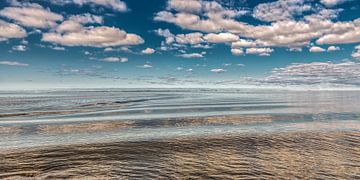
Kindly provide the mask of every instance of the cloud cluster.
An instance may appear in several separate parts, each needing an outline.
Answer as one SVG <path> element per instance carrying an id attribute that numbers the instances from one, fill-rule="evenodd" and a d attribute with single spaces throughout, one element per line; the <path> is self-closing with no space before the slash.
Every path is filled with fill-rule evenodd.
<path id="1" fill-rule="evenodd" d="M 103 17 L 94 15 L 88 13 L 84 14 L 68 16 L 65 21 L 63 16 L 44 8 L 40 5 L 35 3 L 21 2 L 15 0 L 11 2 L 12 7 L 7 7 L 1 10 L 0 11 L 0 15 L 14 21 L 16 24 L 8 23 L 0 20 L 0 40 L 5 40 L 9 38 L 21 38 L 27 35 L 26 31 L 21 27 L 18 24 L 32 28 L 39 28 L 44 29 L 45 32 L 37 31 L 42 33 L 42 41 L 67 46 L 83 46 L 100 47 L 123 46 L 136 45 L 144 43 L 144 41 L 139 35 L 128 33 L 125 31 L 115 27 L 103 26 Z M 66 0 L 62 3 L 75 3 L 80 5 L 89 4 L 100 5 L 113 8 L 120 11 L 128 10 L 124 2 L 117 0 Z"/>
<path id="2" fill-rule="evenodd" d="M 23 38 L 27 36 L 27 34 L 25 30 L 21 27 L 18 25 L 12 23 L 8 23 L 4 21 L 0 20 L 0 41 L 9 39 L 10 38 Z"/>
<path id="3" fill-rule="evenodd" d="M 271 75 L 262 80 L 263 83 L 274 83 L 278 84 L 299 85 L 312 85 L 316 84 L 341 85 L 349 85 L 360 86 L 360 63 L 348 61 L 346 62 L 337 63 L 329 62 L 316 62 L 304 64 L 293 64 L 284 68 L 278 68 L 273 70 Z"/>
<path id="4" fill-rule="evenodd" d="M 281 0 L 273 2 L 260 4 L 255 7 L 251 15 L 256 18 L 267 23 L 254 25 L 242 21 L 237 17 L 248 15 L 248 11 L 236 9 L 226 8 L 217 1 L 193 0 L 188 1 L 174 0 L 168 0 L 168 7 L 164 10 L 157 13 L 154 18 L 155 21 L 160 21 L 174 24 L 184 29 L 198 31 L 197 33 L 205 33 L 202 37 L 198 36 L 196 42 L 201 43 L 231 43 L 232 47 L 231 52 L 235 55 L 241 55 L 241 47 L 255 48 L 286 47 L 290 49 L 299 49 L 303 47 L 308 46 L 314 41 L 319 45 L 326 44 L 338 44 L 355 43 L 360 42 L 360 18 L 349 21 L 334 21 L 342 10 L 340 9 L 328 9 L 321 5 L 303 0 Z M 171 34 L 168 30 L 163 30 L 160 34 L 166 38 L 166 43 L 169 44 L 176 42 L 175 35 Z M 328 6 L 332 6 L 344 2 L 339 0 L 323 0 L 320 2 Z M 186 41 L 194 44 L 194 41 Z M 254 52 L 250 48 L 249 53 Z M 331 47 L 329 51 L 333 51 Z M 266 55 L 270 54 L 267 51 Z"/>
<path id="5" fill-rule="evenodd" d="M 0 11 L 0 16 L 2 16 L 15 21 L 17 23 L 27 27 L 38 28 L 50 28 L 56 26 L 58 21 L 62 21 L 63 20 L 63 16 L 59 14 L 51 12 L 49 9 L 45 9 L 41 6 L 37 4 L 23 4 L 23 6 L 15 7 L 7 7 L 5 8 Z"/>
<path id="6" fill-rule="evenodd" d="M 62 23 L 53 29 L 56 31 L 43 34 L 42 41 L 49 42 L 66 46 L 80 46 L 103 47 L 117 46 L 128 45 L 136 45 L 144 43 L 144 40 L 139 36 L 135 34 L 131 34 L 124 31 L 118 28 L 113 27 L 101 26 L 84 26 L 87 24 L 100 24 L 104 21 L 101 17 L 88 14 L 84 14 L 82 15 L 72 16 L 67 20 Z"/>
<path id="7" fill-rule="evenodd" d="M 270 56 L 270 52 L 271 54 L 274 50 L 270 48 L 247 48 L 246 50 L 246 54 L 255 54 L 261 56 Z"/>
<path id="8" fill-rule="evenodd" d="M 270 22 L 284 20 L 289 20 L 294 18 L 294 16 L 302 15 L 304 11 L 305 12 L 309 11 L 313 8 L 308 4 L 304 4 L 305 0 L 280 0 L 275 2 L 259 4 L 255 7 L 253 11 L 253 17 L 254 17 L 260 20 Z"/>

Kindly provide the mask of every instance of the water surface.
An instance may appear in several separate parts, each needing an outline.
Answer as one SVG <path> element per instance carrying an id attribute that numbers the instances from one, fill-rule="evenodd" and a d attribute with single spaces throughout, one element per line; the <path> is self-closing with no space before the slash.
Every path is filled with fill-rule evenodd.
<path id="1" fill-rule="evenodd" d="M 20 177 L 63 178 L 172 178 L 274 178 L 278 177 L 299 178 L 336 178 L 355 179 L 360 177 L 360 91 L 293 91 L 237 89 L 223 90 L 201 89 L 152 89 L 148 90 L 132 89 L 107 89 L 103 90 L 10 91 L 0 92 L 0 134 L 2 138 L 0 142 L 0 177 L 16 178 Z"/>

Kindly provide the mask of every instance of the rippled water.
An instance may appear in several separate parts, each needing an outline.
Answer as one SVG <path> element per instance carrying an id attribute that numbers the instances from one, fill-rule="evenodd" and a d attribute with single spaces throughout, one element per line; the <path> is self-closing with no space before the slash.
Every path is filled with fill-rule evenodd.
<path id="1" fill-rule="evenodd" d="M 22 91 L 0 92 L 0 178 L 38 177 L 43 178 L 140 178 L 186 179 L 207 178 L 223 179 L 256 178 L 287 178 L 360 179 L 360 91 L 307 91 L 241 90 L 179 89 L 157 89 L 145 90 L 133 89 L 121 90 L 109 89 L 104 90 Z"/>

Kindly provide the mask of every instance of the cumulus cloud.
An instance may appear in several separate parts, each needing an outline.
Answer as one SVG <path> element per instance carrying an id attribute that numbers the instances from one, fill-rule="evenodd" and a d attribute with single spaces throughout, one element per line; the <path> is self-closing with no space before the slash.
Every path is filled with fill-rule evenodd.
<path id="1" fill-rule="evenodd" d="M 184 28 L 194 30 L 199 30 L 205 32 L 216 32 L 218 31 L 222 28 L 211 20 L 203 20 L 197 15 L 186 13 L 180 13 L 174 14 L 171 12 L 166 11 L 162 11 L 157 13 L 155 18 L 153 19 L 157 21 L 162 21 L 176 24 Z"/>
<path id="2" fill-rule="evenodd" d="M 283 68 L 277 68 L 273 70 L 271 75 L 264 79 L 263 82 L 270 83 L 284 84 L 297 85 L 314 85 L 318 84 L 341 85 L 353 85 L 360 86 L 360 63 L 348 61 L 346 62 L 337 63 L 329 62 L 317 62 L 301 64 L 293 64 Z"/>
<path id="3" fill-rule="evenodd" d="M 212 69 L 209 71 L 216 73 L 222 73 L 228 71 L 224 69 Z"/>
<path id="4" fill-rule="evenodd" d="M 312 46 L 309 50 L 309 52 L 313 52 L 317 53 L 318 52 L 322 52 L 327 51 L 325 49 L 317 46 Z"/>
<path id="5" fill-rule="evenodd" d="M 27 34 L 25 30 L 21 27 L 17 25 L 12 23 L 8 23 L 4 21 L 0 20 L 0 41 L 2 40 L 6 40 L 10 38 L 23 38 L 27 36 Z"/>
<path id="6" fill-rule="evenodd" d="M 67 30 L 64 32 L 55 32 L 43 33 L 42 41 L 54 43 L 59 44 L 66 46 L 80 46 L 103 47 L 118 46 L 127 45 L 136 45 L 144 43 L 144 41 L 139 35 L 133 34 L 128 33 L 123 30 L 113 27 L 102 26 L 98 27 L 88 26 L 90 27 L 85 27 L 79 24 L 79 28 L 64 28 Z"/>
<path id="7" fill-rule="evenodd" d="M 15 22 L 20 24 L 24 26 L 36 28 L 48 28 L 56 26 L 58 21 L 62 21 L 63 20 L 63 16 L 59 14 L 51 12 L 49 9 L 45 9 L 41 6 L 37 4 L 27 4 L 21 7 L 7 7 L 5 8 L 0 11 L 0 16 L 2 16 L 15 21 Z"/>
<path id="8" fill-rule="evenodd" d="M 127 5 L 123 1 L 117 0 L 52 0 L 51 3 L 60 4 L 60 5 L 65 4 L 71 3 L 80 5 L 81 6 L 88 4 L 91 5 L 96 5 L 106 7 L 115 10 L 115 11 L 124 12 L 128 11 Z"/>
<path id="9" fill-rule="evenodd" d="M 212 34 L 229 33 L 242 37 L 237 42 L 233 42 L 233 47 L 276 47 L 301 48 L 310 45 L 313 40 L 318 44 L 329 44 L 352 43 L 360 42 L 359 28 L 360 26 L 360 19 L 356 19 L 351 21 L 342 21 L 334 22 L 333 20 L 337 18 L 342 9 L 327 9 L 318 5 L 310 6 L 313 4 L 303 0 L 295 0 L 289 1 L 281 0 L 272 3 L 260 4 L 255 11 L 254 15 L 265 21 L 270 21 L 270 24 L 251 25 L 236 18 L 243 15 L 239 10 L 233 9 L 225 8 L 220 4 L 214 1 L 199 1 L 202 5 L 201 11 L 187 11 L 181 8 L 169 8 L 157 13 L 154 20 L 166 22 L 174 24 L 184 29 L 204 32 Z M 174 42 L 173 36 L 167 36 L 167 42 Z M 271 12 L 271 15 L 266 15 L 266 12 Z M 273 15 L 274 11 L 279 16 Z M 267 11 L 263 9 L 272 9 Z"/>
<path id="10" fill-rule="evenodd" d="M 232 54 L 236 56 L 239 56 L 244 54 L 244 52 L 242 48 L 232 48 L 231 51 Z"/>
<path id="11" fill-rule="evenodd" d="M 311 5 L 305 4 L 304 5 L 304 0 L 278 0 L 278 1 L 267 3 L 260 4 L 255 7 L 253 11 L 253 17 L 263 21 L 268 21 L 268 22 L 284 20 L 293 19 L 294 16 L 300 15 L 304 12 L 309 11 L 312 9 Z"/>
<path id="12" fill-rule="evenodd" d="M 174 42 L 175 40 L 175 36 L 171 33 L 169 29 L 160 29 L 160 28 L 156 30 L 153 31 L 158 35 L 166 38 L 166 44 L 170 44 Z"/>
<path id="13" fill-rule="evenodd" d="M 239 40 L 239 37 L 236 35 L 229 33 L 221 33 L 217 34 L 211 33 L 206 35 L 205 34 L 204 39 L 207 41 L 213 43 L 227 43 L 234 42 Z"/>
<path id="14" fill-rule="evenodd" d="M 181 34 L 176 35 L 175 38 L 176 42 L 182 44 L 193 44 L 191 45 L 202 43 L 204 41 L 202 37 L 203 35 L 204 34 L 200 33 L 196 32 L 198 33 Z"/>
<path id="15" fill-rule="evenodd" d="M 270 56 L 270 52 L 271 54 L 274 50 L 270 48 L 247 48 L 246 50 L 246 54 L 255 54 L 261 56 Z"/>
<path id="16" fill-rule="evenodd" d="M 16 66 L 28 66 L 28 64 L 18 62 L 14 61 L 0 61 L 0 65 Z"/>
<path id="17" fill-rule="evenodd" d="M 100 61 L 109 62 L 128 62 L 128 58 L 122 57 L 108 57 L 103 59 Z"/>
<path id="18" fill-rule="evenodd" d="M 327 51 L 331 52 L 332 51 L 339 51 L 340 49 L 340 47 L 334 46 L 329 46 L 327 50 Z"/>
<path id="19" fill-rule="evenodd" d="M 252 41 L 253 40 L 239 39 L 238 41 L 234 42 L 232 42 L 231 46 L 232 48 L 247 47 L 253 47 L 257 46 L 256 42 Z"/>
<path id="20" fill-rule="evenodd" d="M 320 2 L 326 6 L 331 7 L 345 2 L 347 0 L 320 0 Z"/>
<path id="21" fill-rule="evenodd" d="M 355 22 L 347 24 L 347 27 L 342 27 L 345 28 L 341 31 L 339 30 L 338 32 L 326 34 L 320 37 L 316 42 L 318 44 L 342 44 L 355 43 L 360 42 L 360 18 L 355 20 L 353 21 Z"/>
<path id="22" fill-rule="evenodd" d="M 143 50 L 142 49 L 142 54 L 151 54 L 155 53 L 155 50 L 151 48 L 147 48 Z"/>
<path id="23" fill-rule="evenodd" d="M 178 10 L 176 11 L 191 12 L 200 12 L 202 7 L 201 1 L 199 0 L 169 0 L 168 3 L 168 8 Z"/>

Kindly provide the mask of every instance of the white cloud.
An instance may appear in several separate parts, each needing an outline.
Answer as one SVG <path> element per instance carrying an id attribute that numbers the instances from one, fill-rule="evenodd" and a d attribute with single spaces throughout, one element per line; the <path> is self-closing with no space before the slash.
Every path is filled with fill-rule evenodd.
<path id="1" fill-rule="evenodd" d="M 231 51 L 232 54 L 236 56 L 239 56 L 244 54 L 244 52 L 242 48 L 232 48 Z"/>
<path id="2" fill-rule="evenodd" d="M 216 32 L 218 31 L 222 28 L 211 20 L 203 20 L 197 15 L 186 13 L 178 13 L 174 14 L 170 12 L 166 11 L 162 11 L 157 13 L 154 19 L 157 21 L 162 21 L 176 24 L 183 28 L 194 30 L 199 30 L 205 32 Z"/>
<path id="3" fill-rule="evenodd" d="M 348 62 L 337 63 L 329 62 L 316 62 L 305 64 L 293 64 L 288 66 L 284 68 L 278 68 L 274 69 L 271 75 L 264 79 L 264 82 L 269 83 L 285 84 L 298 85 L 318 85 L 322 84 L 343 85 L 353 85 L 360 86 L 360 63 L 348 61 Z"/>
<path id="4" fill-rule="evenodd" d="M 360 42 L 360 18 L 358 19 L 357 19 L 352 23 L 348 23 L 347 26 L 349 27 L 343 27 L 346 28 L 336 33 L 325 34 L 325 35 L 319 38 L 316 42 L 318 44 L 342 44 L 355 43 Z"/>
<path id="5" fill-rule="evenodd" d="M 55 28 L 55 31 L 59 33 L 72 32 L 77 32 L 82 30 L 83 29 L 84 29 L 83 25 L 90 24 L 102 24 L 103 22 L 103 18 L 100 16 L 93 15 L 88 13 L 84 14 L 78 15 L 74 15 L 70 16 L 68 20 L 64 21 L 59 25 Z"/>
<path id="6" fill-rule="evenodd" d="M 184 58 L 203 58 L 203 56 L 204 58 L 203 53 L 190 53 L 188 54 L 183 54 L 177 55 Z"/>
<path id="7" fill-rule="evenodd" d="M 42 41 L 54 43 L 63 45 L 68 46 L 84 46 L 101 47 L 105 47 L 127 45 L 136 45 L 144 43 L 144 40 L 139 36 L 135 34 L 129 34 L 124 31 L 114 27 L 109 27 L 105 26 L 95 27 L 92 26 L 88 27 L 83 27 L 82 25 L 81 29 L 74 31 L 68 31 L 64 33 L 58 33 L 54 32 L 44 33 L 42 39 Z"/>
<path id="8" fill-rule="evenodd" d="M 255 54 L 261 56 L 270 56 L 270 52 L 271 54 L 274 50 L 270 48 L 247 48 L 246 50 L 246 54 Z"/>
<path id="9" fill-rule="evenodd" d="M 5 22 L 5 21 L 0 20 L 0 42 L 2 38 L 2 40 L 6 40 L 10 38 L 23 38 L 27 36 L 27 34 L 25 30 L 21 27 L 15 24 Z"/>
<path id="10" fill-rule="evenodd" d="M 143 50 L 142 49 L 142 54 L 151 54 L 155 53 L 155 50 L 151 48 L 147 48 Z"/>
<path id="11" fill-rule="evenodd" d="M 326 6 L 331 7 L 342 3 L 346 1 L 347 0 L 320 0 L 320 2 Z"/>
<path id="12" fill-rule="evenodd" d="M 202 7 L 201 1 L 199 0 L 169 0 L 168 2 L 168 6 L 170 9 L 174 9 L 178 11 L 189 12 L 200 12 Z"/>
<path id="13" fill-rule="evenodd" d="M 0 65 L 4 65 L 15 66 L 28 66 L 28 64 L 18 62 L 14 61 L 0 61 Z"/>
<path id="14" fill-rule="evenodd" d="M 227 43 L 234 42 L 239 40 L 239 37 L 236 35 L 229 33 L 221 33 L 217 34 L 211 33 L 206 35 L 205 34 L 204 38 L 207 42 L 216 43 Z"/>
<path id="15" fill-rule="evenodd" d="M 339 51 L 340 49 L 340 47 L 334 46 L 329 46 L 327 50 L 327 51 L 331 52 L 332 51 Z"/>
<path id="16" fill-rule="evenodd" d="M 70 3 L 77 4 L 81 6 L 86 5 L 84 4 L 96 5 L 106 7 L 115 10 L 115 11 L 124 12 L 128 11 L 127 5 L 123 1 L 117 0 L 52 0 L 51 3 L 58 4 L 63 5 L 61 4 L 66 4 Z"/>
<path id="17" fill-rule="evenodd" d="M 25 45 L 16 45 L 18 46 L 14 46 L 13 45 L 12 50 L 17 51 L 26 51 L 27 49 Z"/>
<path id="18" fill-rule="evenodd" d="M 360 19 L 349 21 L 343 21 L 333 22 L 338 16 L 342 9 L 327 9 L 319 5 L 312 7 L 308 6 L 312 4 L 301 0 L 295 0 L 289 1 L 281 0 L 274 3 L 286 4 L 279 6 L 287 13 L 281 14 L 275 19 L 268 19 L 273 23 L 264 25 L 252 25 L 241 21 L 235 18 L 242 14 L 239 11 L 225 8 L 215 1 L 198 1 L 203 4 L 201 12 L 192 12 L 181 10 L 172 9 L 158 12 L 153 20 L 162 21 L 175 24 L 183 29 L 200 31 L 210 33 L 230 33 L 241 37 L 244 39 L 233 43 L 235 47 L 276 47 L 301 48 L 310 45 L 313 40 L 320 44 L 355 43 L 360 41 L 360 37 L 358 28 L 360 27 Z M 173 38 L 168 36 L 168 41 L 173 42 Z M 305 15 L 301 12 L 309 10 Z M 274 16 L 270 15 L 265 17 L 273 18 Z M 292 6 L 289 8 L 284 10 L 286 6 Z M 207 4 L 214 4 L 210 6 Z"/>
<path id="19" fill-rule="evenodd" d="M 322 52 L 327 51 L 325 49 L 317 46 L 312 46 L 309 50 L 309 52 L 313 52 L 317 53 L 318 52 Z"/>
<path id="20" fill-rule="evenodd" d="M 145 64 L 141 66 L 139 66 L 137 67 L 147 69 L 150 68 L 154 67 L 148 64 Z"/>
<path id="21" fill-rule="evenodd" d="M 103 59 L 100 61 L 109 62 L 128 62 L 128 58 L 122 57 L 108 57 Z"/>
<path id="22" fill-rule="evenodd" d="M 300 15 L 304 12 L 309 11 L 312 9 L 310 5 L 304 4 L 304 0 L 278 0 L 278 1 L 267 3 L 260 4 L 255 7 L 253 13 L 253 17 L 263 21 L 268 21 L 268 22 L 284 20 L 293 19 L 294 16 Z"/>
<path id="23" fill-rule="evenodd" d="M 90 24 L 88 23 L 102 24 L 103 22 L 103 17 L 87 13 L 83 14 L 77 15 L 75 15 L 70 16 L 69 19 L 69 20 L 77 22 L 81 24 Z"/>
<path id="24" fill-rule="evenodd" d="M 222 73 L 228 71 L 224 69 L 212 69 L 209 71 L 216 73 Z"/>
<path id="25" fill-rule="evenodd" d="M 174 42 L 175 40 L 175 36 L 171 33 L 169 29 L 160 29 L 160 28 L 154 31 L 157 35 L 167 38 L 166 39 L 166 44 L 170 44 Z"/>
<path id="26" fill-rule="evenodd" d="M 355 51 L 352 53 L 352 57 L 358 59 L 360 59 L 360 45 L 359 45 L 355 47 Z"/>
<path id="27" fill-rule="evenodd" d="M 0 16 L 3 16 L 7 18 L 11 19 L 24 26 L 36 28 L 48 28 L 53 27 L 57 25 L 57 21 L 61 21 L 63 20 L 63 16 L 62 15 L 51 12 L 49 9 L 45 9 L 41 6 L 37 4 L 30 4 L 32 5 L 28 5 L 21 7 L 7 7 L 1 10 L 0 12 Z"/>
<path id="28" fill-rule="evenodd" d="M 193 44 L 191 45 L 202 43 L 204 41 L 202 37 L 204 35 L 201 33 L 196 32 L 198 33 L 181 34 L 176 35 L 175 38 L 176 42 L 180 43 L 181 44 Z"/>
<path id="29" fill-rule="evenodd" d="M 66 49 L 64 47 L 54 46 L 50 46 L 51 49 L 59 51 L 65 51 Z"/>
<path id="30" fill-rule="evenodd" d="M 256 47 L 257 44 L 253 41 L 244 39 L 239 39 L 238 41 L 234 42 L 232 42 L 231 46 L 232 48 L 247 47 Z"/>

